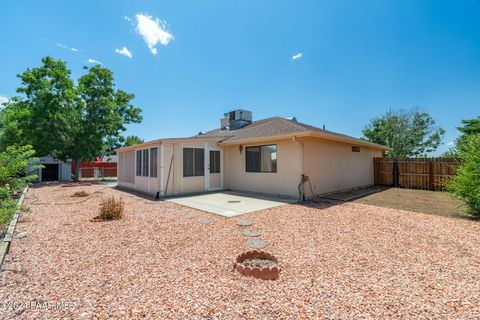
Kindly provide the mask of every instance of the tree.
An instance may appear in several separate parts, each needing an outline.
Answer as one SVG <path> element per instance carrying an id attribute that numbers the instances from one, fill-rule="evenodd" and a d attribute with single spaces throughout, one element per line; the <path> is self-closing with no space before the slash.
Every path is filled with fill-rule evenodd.
<path id="1" fill-rule="evenodd" d="M 477 119 L 463 120 L 462 121 L 463 126 L 461 127 L 457 127 L 457 130 L 461 132 L 461 136 L 456 139 L 455 143 L 455 147 L 454 149 L 455 151 L 460 148 L 466 137 L 476 134 L 480 134 L 480 117 L 475 118 Z"/>
<path id="2" fill-rule="evenodd" d="M 363 130 L 363 134 L 366 139 L 372 142 L 384 145 L 392 148 L 392 151 L 388 152 L 386 156 L 393 157 L 414 157 L 423 156 L 430 152 L 435 151 L 441 143 L 445 131 L 441 128 L 435 126 L 435 120 L 424 110 L 420 108 L 414 108 L 410 110 L 400 109 L 392 109 L 380 117 L 374 118 Z"/>
<path id="3" fill-rule="evenodd" d="M 462 199 L 466 202 L 469 213 L 476 216 L 480 216 L 480 134 L 469 134 L 463 138 L 463 140 L 458 149 L 458 155 L 462 160 L 461 164 L 457 171 L 457 175 L 452 180 L 448 187 L 453 194 L 455 196 Z"/>
<path id="4" fill-rule="evenodd" d="M 123 142 L 123 147 L 126 147 L 134 145 L 143 143 L 145 141 L 139 137 L 134 135 L 130 135 L 130 136 L 125 137 L 124 144 Z"/>
<path id="5" fill-rule="evenodd" d="M 37 154 L 42 155 L 50 154 L 61 159 L 66 140 L 70 138 L 71 119 L 76 112 L 77 97 L 76 97 L 74 84 L 70 77 L 70 72 L 66 67 L 65 62 L 47 57 L 42 59 L 42 67 L 28 69 L 22 74 L 17 76 L 21 79 L 22 85 L 16 91 L 22 95 L 10 99 L 2 112 L 2 140 L 0 144 L 4 147 L 12 145 L 32 145 Z"/>
<path id="6" fill-rule="evenodd" d="M 454 146 L 449 148 L 449 150 L 445 152 L 440 156 L 445 157 L 458 157 L 458 150 L 467 136 L 474 134 L 480 134 L 480 117 L 475 118 L 477 119 L 465 120 L 461 121 L 463 125 L 462 127 L 457 127 L 457 129 L 461 134 L 454 142 Z"/>
<path id="7" fill-rule="evenodd" d="M 456 128 L 464 135 L 477 134 L 480 134 L 480 117 L 477 117 L 477 118 L 469 120 L 462 120 L 462 125 L 464 126 Z"/>
<path id="8" fill-rule="evenodd" d="M 120 145 L 123 138 L 121 132 L 126 130 L 125 125 L 129 123 L 137 123 L 142 120 L 141 110 L 130 103 L 135 96 L 124 91 L 115 89 L 113 74 L 109 69 L 96 65 L 90 68 L 84 67 L 87 73 L 79 78 L 76 86 L 71 77 L 71 72 L 67 69 L 65 61 L 44 57 L 40 67 L 29 69 L 19 76 L 23 85 L 16 90 L 22 95 L 10 100 L 2 113 L 0 122 L 4 132 L 0 137 L 0 145 L 17 144 L 31 144 L 39 155 L 51 155 L 56 158 L 64 161 L 70 158 L 75 164 L 75 178 L 78 179 L 79 161 L 91 161 L 96 157 Z"/>

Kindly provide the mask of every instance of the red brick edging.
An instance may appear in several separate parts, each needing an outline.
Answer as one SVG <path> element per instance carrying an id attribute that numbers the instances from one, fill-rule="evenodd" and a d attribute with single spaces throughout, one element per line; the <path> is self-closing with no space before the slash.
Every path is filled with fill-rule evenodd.
<path id="1" fill-rule="evenodd" d="M 236 258 L 236 262 L 234 264 L 234 270 L 236 270 L 241 274 L 245 276 L 251 276 L 255 278 L 266 280 L 274 280 L 279 277 L 280 267 L 268 267 L 260 268 L 247 266 L 243 265 L 243 261 L 247 259 L 260 259 L 269 260 L 275 262 L 278 266 L 278 260 L 272 255 L 263 251 L 251 250 L 253 251 L 248 251 L 241 254 Z"/>

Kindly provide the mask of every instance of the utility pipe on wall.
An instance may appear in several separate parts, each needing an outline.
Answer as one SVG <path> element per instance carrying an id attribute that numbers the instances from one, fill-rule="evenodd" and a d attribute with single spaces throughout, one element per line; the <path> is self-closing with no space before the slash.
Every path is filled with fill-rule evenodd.
<path id="1" fill-rule="evenodd" d="M 301 166 L 302 164 L 301 170 L 301 174 L 305 174 L 304 169 L 304 143 L 298 140 L 296 136 L 293 136 L 292 139 L 294 141 L 301 145 L 302 151 L 302 157 Z"/>
<path id="2" fill-rule="evenodd" d="M 304 143 L 298 140 L 296 136 L 293 136 L 292 140 L 300 144 L 302 148 L 302 159 L 301 164 L 302 162 L 301 174 L 301 178 L 300 182 L 298 186 L 299 195 L 299 199 L 298 202 L 300 203 L 304 201 L 305 201 L 305 185 L 307 182 L 309 183 L 310 191 L 313 197 L 314 194 L 310 179 L 306 174 L 305 176 L 304 167 L 305 167 L 304 162 L 305 157 L 304 156 Z"/>

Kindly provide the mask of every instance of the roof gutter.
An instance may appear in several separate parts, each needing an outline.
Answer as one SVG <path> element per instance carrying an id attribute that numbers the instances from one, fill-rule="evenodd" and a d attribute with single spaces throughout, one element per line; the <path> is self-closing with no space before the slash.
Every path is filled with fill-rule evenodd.
<path id="1" fill-rule="evenodd" d="M 291 139 L 294 137 L 313 137 L 331 140 L 362 146 L 388 151 L 392 150 L 391 148 L 364 140 L 346 136 L 341 136 L 327 132 L 309 131 L 301 132 L 272 136 L 257 138 L 242 139 L 240 140 L 226 141 L 218 143 L 221 146 L 235 145 L 249 143 L 277 140 L 282 140 Z"/>
<path id="2" fill-rule="evenodd" d="M 310 131 L 309 130 L 310 136 L 327 139 L 332 140 L 349 143 L 362 146 L 388 151 L 393 150 L 389 147 L 385 146 L 379 144 L 356 138 L 345 136 L 339 136 L 335 134 L 332 134 L 328 132 L 322 132 Z"/>

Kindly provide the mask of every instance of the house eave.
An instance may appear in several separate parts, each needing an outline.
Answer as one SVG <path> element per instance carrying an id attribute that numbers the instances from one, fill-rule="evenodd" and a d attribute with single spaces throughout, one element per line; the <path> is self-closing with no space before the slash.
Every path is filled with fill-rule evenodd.
<path id="1" fill-rule="evenodd" d="M 223 146 L 227 146 L 243 144 L 256 143 L 266 142 L 270 141 L 283 140 L 290 139 L 294 137 L 311 137 L 332 140 L 340 142 L 349 143 L 358 146 L 362 146 L 380 150 L 387 151 L 391 150 L 391 148 L 381 145 L 364 140 L 356 138 L 345 136 L 341 136 L 333 134 L 327 132 L 307 131 L 302 132 L 292 133 L 281 135 L 269 136 L 235 140 L 229 142 L 228 140 L 218 143 L 218 145 Z"/>

